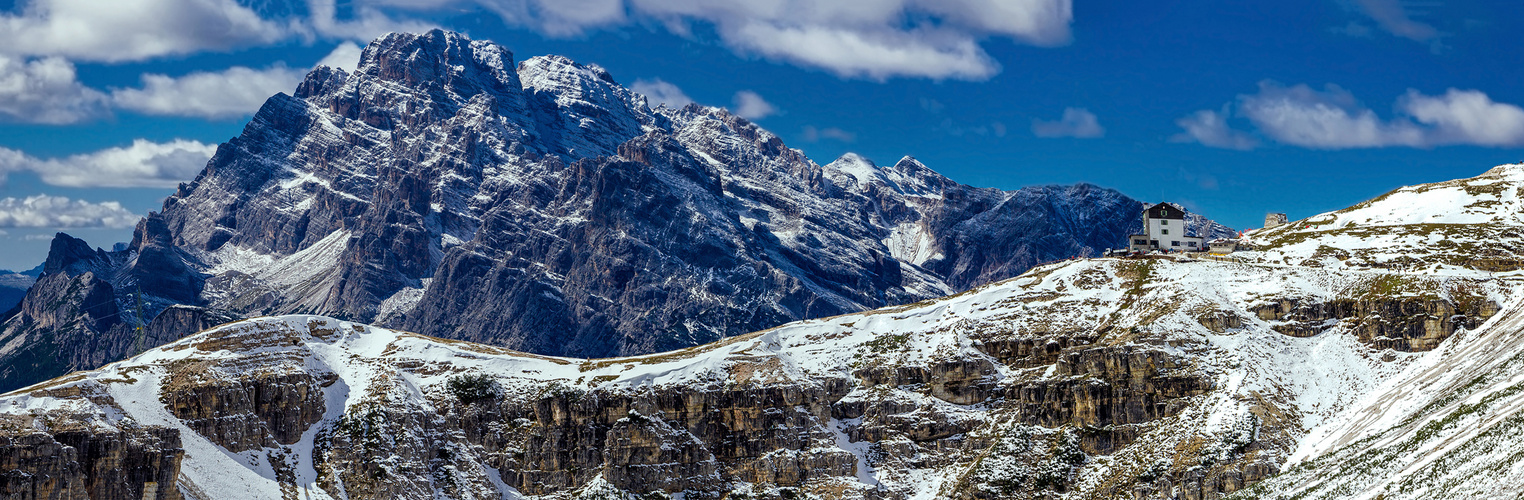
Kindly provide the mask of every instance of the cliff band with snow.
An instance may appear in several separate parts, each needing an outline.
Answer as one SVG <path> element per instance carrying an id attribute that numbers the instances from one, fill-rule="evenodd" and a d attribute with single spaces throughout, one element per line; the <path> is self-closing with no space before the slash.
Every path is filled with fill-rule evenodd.
<path id="1" fill-rule="evenodd" d="M 0 396 L 0 457 L 8 461 L 0 492 L 20 498 L 66 497 L 99 491 L 100 498 L 421 498 L 890 498 L 1506 498 L 1523 479 L 1517 365 L 1524 356 L 1521 270 L 1503 265 L 1519 240 L 1467 238 L 1519 230 L 1524 166 L 1510 164 L 1471 179 L 1410 187 L 1354 207 L 1251 236 L 1260 250 L 1238 254 L 1233 262 L 1181 258 L 1081 259 L 1036 267 L 1020 276 L 943 298 L 784 325 L 695 347 L 649 355 L 599 359 L 542 356 L 311 315 L 265 317 L 227 324 L 121 361 Z M 1383 253 L 1388 237 L 1429 243 Z M 1457 257 L 1456 247 L 1490 256 L 1486 266 Z M 1350 219 L 1367 232 L 1349 234 Z"/>

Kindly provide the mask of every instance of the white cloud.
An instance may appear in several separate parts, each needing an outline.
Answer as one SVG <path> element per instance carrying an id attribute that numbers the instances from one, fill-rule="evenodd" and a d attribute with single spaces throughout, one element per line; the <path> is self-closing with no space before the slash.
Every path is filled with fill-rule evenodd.
<path id="1" fill-rule="evenodd" d="M 896 77 L 985 80 L 1001 69 L 980 45 L 990 38 L 1004 38 L 1041 46 L 1061 45 L 1070 41 L 1071 0 L 776 0 L 358 0 L 339 7 L 337 0 L 305 0 L 305 16 L 290 11 L 266 17 L 235 0 L 24 0 L 18 14 L 0 16 L 0 53 L 23 56 L 60 56 L 75 60 L 116 62 L 269 44 L 296 37 L 366 41 L 391 31 L 422 32 L 436 26 L 398 13 L 454 10 L 475 3 L 513 25 L 526 26 L 552 36 L 577 36 L 589 30 L 638 22 L 653 22 L 681 35 L 692 34 L 692 25 L 712 26 L 722 42 L 736 52 L 821 69 L 843 77 L 881 79 Z M 264 12 L 280 9 L 259 3 Z"/>
<path id="2" fill-rule="evenodd" d="M 1399 101 L 1398 108 L 1422 124 L 1432 127 L 1427 137 L 1429 144 L 1468 144 L 1499 147 L 1524 145 L 1524 110 L 1515 105 L 1494 102 L 1485 93 L 1475 90 L 1460 90 L 1451 88 L 1442 96 L 1426 96 L 1412 89 Z"/>
<path id="3" fill-rule="evenodd" d="M 477 0 L 479 4 L 496 13 L 507 23 L 531 27 L 551 36 L 568 36 L 581 35 L 586 29 L 624 23 L 628 20 L 624 0 Z"/>
<path id="4" fill-rule="evenodd" d="M 745 24 L 729 36 L 731 41 L 747 51 L 806 66 L 822 68 L 843 77 L 857 77 L 883 80 L 893 76 L 913 76 L 942 79 L 984 80 L 999 72 L 1000 66 L 983 51 L 972 38 L 953 33 L 932 34 L 889 30 L 866 31 L 828 26 L 782 26 L 766 23 L 755 22 Z"/>
<path id="5" fill-rule="evenodd" d="M 648 105 L 653 108 L 664 103 L 668 108 L 681 108 L 695 101 L 675 85 L 657 78 L 653 80 L 636 79 L 630 86 L 631 90 L 647 97 Z"/>
<path id="6" fill-rule="evenodd" d="M 12 197 L 0 198 L 0 227 L 12 228 L 27 227 L 72 228 L 98 227 L 123 228 L 134 226 L 141 216 L 122 207 L 119 202 L 111 201 L 96 203 L 43 194 L 20 199 Z"/>
<path id="7" fill-rule="evenodd" d="M 335 0 L 307 0 L 307 6 L 311 16 L 305 25 L 295 27 L 293 31 L 301 33 L 310 30 L 321 36 L 334 38 L 363 41 L 369 41 L 382 35 L 393 32 L 407 32 L 422 33 L 436 28 L 436 24 L 410 19 L 399 20 L 394 19 L 377 9 L 363 3 L 351 4 L 352 15 L 346 19 L 337 18 L 338 11 Z M 431 5 L 418 5 L 414 7 L 443 7 L 447 1 Z"/>
<path id="8" fill-rule="evenodd" d="M 268 68 L 258 70 L 239 66 L 216 72 L 195 72 L 179 77 L 171 77 L 160 74 L 143 74 L 141 88 L 115 89 L 111 91 L 111 100 L 116 107 L 153 115 L 190 116 L 211 119 L 237 117 L 253 113 L 270 97 L 279 92 L 291 92 L 306 74 L 305 70 L 290 69 L 279 63 Z"/>
<path id="9" fill-rule="evenodd" d="M 756 120 L 776 114 L 778 110 L 774 105 L 768 102 L 755 92 L 748 90 L 742 90 L 735 94 L 733 100 L 734 106 L 732 110 L 735 114 L 749 120 Z"/>
<path id="10" fill-rule="evenodd" d="M 820 69 L 845 77 L 883 79 L 896 76 L 979 80 L 989 78 L 1001 69 L 978 44 L 986 38 L 1001 37 L 1036 45 L 1060 45 L 1070 41 L 1071 0 L 863 0 L 848 2 L 825 0 L 475 0 L 511 24 L 527 26 L 552 35 L 577 35 L 589 30 L 641 20 L 655 20 L 676 34 L 689 35 L 693 25 L 713 26 L 725 44 L 738 52 Z"/>
<path id="11" fill-rule="evenodd" d="M 335 0 L 305 0 L 307 18 L 287 14 L 278 18 L 267 18 L 236 0 L 21 0 L 17 15 L 0 15 L 0 53 L 22 56 L 60 56 L 79 61 L 122 62 L 209 51 L 222 51 L 274 43 L 295 37 L 308 39 L 321 38 L 366 41 L 393 31 L 423 32 L 437 27 L 432 23 L 411 19 L 394 19 L 376 7 L 441 8 L 455 2 L 359 1 L 346 6 L 342 19 Z"/>
<path id="12" fill-rule="evenodd" d="M 325 66 L 343 69 L 347 72 L 353 72 L 356 68 L 363 52 L 363 48 L 351 41 L 345 41 L 338 46 L 314 66 Z"/>
<path id="13" fill-rule="evenodd" d="M 51 57 L 31 61 L 0 55 L 0 118 L 13 121 L 52 124 L 65 124 L 83 121 L 102 116 L 107 114 L 105 94 L 78 83 L 74 66 L 63 58 Z"/>
<path id="14" fill-rule="evenodd" d="M 1441 35 L 1438 30 L 1431 25 L 1413 20 L 1399 0 L 1354 0 L 1361 11 L 1377 23 L 1383 30 L 1396 36 L 1422 42 L 1433 41 Z"/>
<path id="15" fill-rule="evenodd" d="M 73 187 L 175 187 L 181 182 L 189 181 L 200 172 L 215 151 L 217 146 L 186 140 L 176 140 L 160 144 L 138 138 L 128 147 L 117 147 L 62 158 L 40 159 L 15 150 L 0 147 L 0 174 L 29 170 L 51 185 Z"/>
<path id="16" fill-rule="evenodd" d="M 112 89 L 110 96 L 112 104 L 119 108 L 152 115 L 187 116 L 214 119 L 244 116 L 256 112 L 268 98 L 279 92 L 292 92 L 305 76 L 307 70 L 288 68 L 284 63 L 277 63 L 267 68 L 255 69 L 238 66 L 215 72 L 195 72 L 176 77 L 159 74 L 145 74 L 141 76 L 142 86 L 138 88 Z M 343 42 L 316 64 L 353 71 L 359 60 L 362 49 L 352 42 Z"/>
<path id="17" fill-rule="evenodd" d="M 0 52 L 26 56 L 61 56 L 76 60 L 111 61 L 139 60 L 158 56 L 227 49 L 273 42 L 286 36 L 287 27 L 279 23 L 263 19 L 254 11 L 231 0 L 22 0 L 18 15 L 0 15 Z"/>
<path id="18" fill-rule="evenodd" d="M 1062 137 L 1085 138 L 1098 138 L 1104 136 L 1105 129 L 1099 125 L 1097 117 L 1086 109 L 1069 107 L 1065 109 L 1061 118 L 1056 121 L 1047 121 L 1034 119 L 1032 123 L 1032 132 L 1038 137 L 1051 138 Z"/>
<path id="19" fill-rule="evenodd" d="M 828 127 L 819 129 L 811 125 L 806 125 L 802 132 L 802 139 L 806 142 L 816 142 L 823 138 L 835 140 L 848 143 L 855 142 L 856 138 L 856 134 L 836 127 Z"/>
<path id="20" fill-rule="evenodd" d="M 160 74 L 142 74 L 139 88 L 112 89 L 109 94 L 85 86 L 78 81 L 74 65 L 61 57 L 49 57 L 29 61 L 0 54 L 0 120 L 53 124 L 69 124 L 109 115 L 111 106 L 153 115 L 189 116 L 215 119 L 241 116 L 253 113 L 271 96 L 279 92 L 291 92 L 305 75 L 306 70 L 289 68 L 280 62 L 261 70 L 239 66 L 216 72 L 195 72 L 177 77 Z M 361 47 L 351 42 L 343 42 L 318 63 L 352 71 L 360 59 Z"/>
<path id="21" fill-rule="evenodd" d="M 1186 117 L 1181 118 L 1175 121 L 1185 131 L 1171 137 L 1171 142 L 1197 142 L 1210 147 L 1241 150 L 1249 150 L 1258 146 L 1258 141 L 1248 134 L 1231 128 L 1226 121 L 1226 112 L 1221 113 L 1210 110 L 1201 110 Z"/>
<path id="22" fill-rule="evenodd" d="M 1524 109 L 1512 104 L 1494 102 L 1482 91 L 1450 89 L 1441 96 L 1429 96 L 1411 89 L 1395 103 L 1397 115 L 1386 120 L 1362 104 L 1349 92 L 1333 84 L 1319 91 L 1303 85 L 1287 87 L 1271 81 L 1261 82 L 1259 93 L 1238 96 L 1236 116 L 1246 118 L 1259 134 L 1281 143 L 1315 149 L 1332 149 L 1394 147 L 1412 147 L 1425 148 L 1446 145 L 1471 145 L 1497 147 L 1524 146 Z M 1175 139 L 1193 140 L 1209 146 L 1245 149 L 1252 147 L 1252 138 L 1227 126 L 1230 104 L 1221 114 L 1204 110 L 1176 122 L 1187 130 Z"/>
<path id="23" fill-rule="evenodd" d="M 1349 92 L 1335 85 L 1328 85 L 1321 91 L 1302 85 L 1286 87 L 1274 82 L 1261 82 L 1258 94 L 1239 96 L 1239 112 L 1253 123 L 1260 132 L 1282 143 L 1317 149 L 1363 148 L 1400 145 L 1421 146 L 1424 141 L 1424 132 L 1407 120 L 1384 121 L 1371 110 L 1360 105 Z"/>

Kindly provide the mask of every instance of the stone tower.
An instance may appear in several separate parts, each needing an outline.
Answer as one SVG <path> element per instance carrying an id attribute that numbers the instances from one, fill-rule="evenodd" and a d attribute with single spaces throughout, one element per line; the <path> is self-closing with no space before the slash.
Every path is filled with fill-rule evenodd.
<path id="1" fill-rule="evenodd" d="M 1287 215 L 1283 213 L 1269 213 L 1265 216 L 1264 225 L 1264 229 L 1269 229 L 1288 223 Z"/>

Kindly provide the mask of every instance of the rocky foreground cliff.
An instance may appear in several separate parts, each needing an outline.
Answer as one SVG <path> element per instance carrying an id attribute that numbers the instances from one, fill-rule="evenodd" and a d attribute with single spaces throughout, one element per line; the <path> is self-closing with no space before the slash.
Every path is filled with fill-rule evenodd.
<path id="1" fill-rule="evenodd" d="M 1510 371 L 1524 355 L 1523 275 L 1516 269 L 1461 267 L 1450 262 L 1447 244 L 1404 251 L 1396 263 L 1369 251 L 1391 243 L 1333 231 L 1346 217 L 1411 235 L 1411 198 L 1393 196 L 1308 220 L 1329 220 L 1254 236 L 1261 249 L 1230 262 L 1164 258 L 1075 260 L 1038 267 L 1018 277 L 942 299 L 802 322 L 657 355 L 596 359 L 541 356 L 308 315 L 261 318 L 227 324 L 93 371 L 78 373 L 0 396 L 0 492 L 11 497 L 175 498 L 1163 498 L 1285 497 L 1492 498 L 1521 481 L 1518 390 Z M 1524 166 L 1505 166 L 1474 179 L 1409 188 L 1433 215 L 1489 209 L 1492 215 L 1445 223 L 1496 229 L 1518 222 Z M 1502 252 L 1515 243 L 1450 240 Z M 1456 203 L 1449 194 L 1504 183 Z"/>
<path id="2" fill-rule="evenodd" d="M 1138 226 L 1141 203 L 1110 189 L 1085 184 L 1005 190 L 959 185 L 909 156 L 884 166 L 851 153 L 821 166 L 777 136 L 723 109 L 693 105 L 678 109 L 654 107 L 598 66 L 547 55 L 517 61 L 506 47 L 448 32 L 387 35 L 367 45 L 354 73 L 321 66 L 290 93 L 269 98 L 239 136 L 222 144 L 200 175 L 184 184 L 137 227 L 132 243 L 122 252 L 97 251 L 75 238 L 59 237 L 49 258 L 53 270 L 18 313 L 0 318 L 0 368 L 27 363 L 29 371 L 0 372 L 1 391 L 124 357 L 158 344 L 140 333 L 171 305 L 207 318 L 174 318 L 157 327 L 275 314 L 310 313 L 545 354 L 587 356 L 643 354 L 687 347 L 803 319 L 836 315 L 937 297 L 1019 274 L 1035 264 L 1118 248 Z M 1223 226 L 1199 219 L 1204 235 L 1232 234 Z M 17 352 L 17 345 L 77 346 Z M 111 298 L 85 306 L 79 297 Z"/>

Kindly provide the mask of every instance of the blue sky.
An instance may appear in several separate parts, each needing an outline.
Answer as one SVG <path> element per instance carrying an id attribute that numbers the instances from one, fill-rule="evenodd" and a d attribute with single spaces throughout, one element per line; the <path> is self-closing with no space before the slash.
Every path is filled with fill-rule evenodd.
<path id="1" fill-rule="evenodd" d="M 887 165 L 908 154 L 962 183 L 1011 189 L 1034 184 L 1092 182 L 1146 201 L 1174 200 L 1236 228 L 1257 227 L 1268 210 L 1298 218 L 1346 206 L 1402 185 L 1473 176 L 1494 165 L 1524 160 L 1524 45 L 1515 33 L 1524 17 L 1520 2 L 1357 0 L 1269 2 L 998 0 L 364 0 L 118 0 L 0 0 L 0 243 L 0 268 L 25 269 L 42 262 L 51 233 L 62 230 L 104 247 L 130 238 L 132 223 L 199 170 L 217 144 L 235 136 L 266 96 L 287 91 L 314 64 L 354 65 L 359 45 L 386 31 L 448 28 L 505 45 L 520 59 L 554 53 L 606 67 L 621 83 L 661 99 L 725 106 L 758 122 L 823 164 L 850 150 Z"/>

